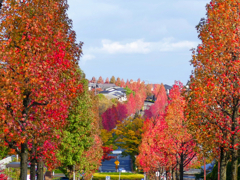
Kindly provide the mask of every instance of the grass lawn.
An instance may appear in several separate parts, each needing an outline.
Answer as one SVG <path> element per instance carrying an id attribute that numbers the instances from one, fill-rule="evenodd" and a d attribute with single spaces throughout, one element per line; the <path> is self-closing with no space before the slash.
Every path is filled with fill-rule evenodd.
<path id="1" fill-rule="evenodd" d="M 93 180 L 101 180 L 106 178 L 106 176 L 110 176 L 111 178 L 111 180 L 114 179 L 119 179 L 119 173 L 115 172 L 113 173 L 95 173 L 93 176 Z M 144 175 L 142 174 L 126 173 L 121 173 L 121 174 L 120 178 L 123 179 L 132 179 L 139 180 L 144 178 Z"/>

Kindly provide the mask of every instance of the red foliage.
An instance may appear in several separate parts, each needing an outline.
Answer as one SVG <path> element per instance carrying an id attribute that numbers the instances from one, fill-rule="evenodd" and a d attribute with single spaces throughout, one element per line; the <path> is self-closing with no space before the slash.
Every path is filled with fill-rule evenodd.
<path id="1" fill-rule="evenodd" d="M 3 173 L 4 170 L 2 169 L 0 169 L 0 180 L 8 180 L 8 177 L 4 174 Z M 0 165 L 1 167 L 1 163 Z"/>
<path id="2" fill-rule="evenodd" d="M 102 161 L 104 161 L 116 158 L 113 156 L 109 156 L 109 154 L 114 150 L 112 148 L 108 147 L 106 147 L 102 146 L 103 152 Z"/>
<path id="3" fill-rule="evenodd" d="M 127 107 L 128 111 L 128 115 L 134 114 L 135 112 L 136 104 L 133 94 L 130 94 L 128 97 Z"/>
<path id="4" fill-rule="evenodd" d="M 115 83 L 116 86 L 121 86 L 121 81 L 119 77 L 118 77 L 116 82 Z"/>
<path id="5" fill-rule="evenodd" d="M 105 84 L 109 84 L 109 78 L 108 77 L 105 81 Z"/>
<path id="6" fill-rule="evenodd" d="M 140 80 L 137 82 L 133 82 L 132 80 L 132 83 L 127 82 L 126 85 L 130 89 L 135 92 L 135 95 L 134 96 L 132 92 L 128 97 L 128 102 L 124 104 L 118 103 L 118 105 L 116 107 L 114 106 L 110 108 L 102 114 L 102 119 L 103 127 L 108 130 L 110 130 L 116 127 L 116 125 L 118 122 L 122 122 L 122 120 L 133 114 L 134 114 L 139 111 L 143 107 L 146 97 L 145 84 L 140 82 Z M 118 78 L 119 80 L 121 79 L 119 78 Z"/>
<path id="7" fill-rule="evenodd" d="M 102 84 L 104 83 L 103 78 L 100 76 L 97 82 L 97 83 Z"/>
<path id="8" fill-rule="evenodd" d="M 125 87 L 125 83 L 123 78 L 121 81 L 121 86 L 120 84 L 121 87 Z"/>
<path id="9" fill-rule="evenodd" d="M 143 127 L 144 131 L 142 142 L 139 148 L 141 152 L 137 158 L 138 163 L 144 171 L 155 171 L 162 167 L 163 167 L 167 170 L 174 167 L 176 171 L 178 166 L 179 165 L 186 169 L 196 154 L 193 149 L 194 149 L 195 143 L 192 138 L 192 137 L 188 132 L 185 123 L 184 111 L 185 105 L 185 99 L 181 95 L 182 83 L 176 83 L 170 91 L 168 103 L 166 101 L 165 95 L 158 94 L 157 104 L 152 111 L 147 111 L 152 113 L 154 117 L 146 120 Z M 162 88 L 158 88 L 158 90 L 154 92 L 156 93 Z M 156 115 L 153 114 L 157 112 Z"/>
<path id="10" fill-rule="evenodd" d="M 128 112 L 126 104 L 118 103 L 117 108 L 116 106 L 117 109 L 118 121 L 123 122 L 121 121 L 125 119 L 126 117 L 127 119 L 128 113 Z"/>
<path id="11" fill-rule="evenodd" d="M 92 83 L 96 83 L 97 82 L 95 77 L 92 77 L 91 81 L 90 82 Z"/>
<path id="12" fill-rule="evenodd" d="M 157 117 L 163 114 L 164 114 L 166 105 L 167 105 L 167 100 L 168 100 L 166 92 L 163 84 L 159 85 L 158 83 L 156 86 L 155 84 L 154 92 L 153 92 L 155 96 L 157 99 L 153 105 L 147 110 L 145 110 L 145 114 L 144 115 L 146 118 Z"/>

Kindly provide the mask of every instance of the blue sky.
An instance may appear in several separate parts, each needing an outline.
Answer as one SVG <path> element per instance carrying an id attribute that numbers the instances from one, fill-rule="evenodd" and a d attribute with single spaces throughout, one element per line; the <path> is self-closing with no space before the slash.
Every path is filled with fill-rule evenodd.
<path id="1" fill-rule="evenodd" d="M 205 17 L 206 11 L 205 6 L 211 0 L 68 0 L 69 6 L 68 14 L 73 21 L 73 28 L 76 32 L 78 41 L 84 41 L 83 54 L 79 63 L 80 66 L 86 74 L 86 78 L 91 79 L 93 75 L 97 78 L 101 75 L 104 79 L 113 75 L 120 78 L 137 80 L 139 78 L 147 83 L 162 83 L 172 85 L 176 79 L 184 83 L 188 81 L 192 68 L 189 62 L 191 58 L 191 48 L 196 48 L 199 43 L 198 35 L 195 27 L 199 22 L 202 17 Z"/>

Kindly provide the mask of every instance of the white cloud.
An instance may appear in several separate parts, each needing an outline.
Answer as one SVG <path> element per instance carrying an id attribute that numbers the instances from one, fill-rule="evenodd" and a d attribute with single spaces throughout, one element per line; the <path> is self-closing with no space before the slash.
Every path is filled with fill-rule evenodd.
<path id="1" fill-rule="evenodd" d="M 122 53 L 145 53 L 143 54 L 150 52 L 149 45 L 150 47 L 150 43 L 149 42 L 145 42 L 141 39 L 133 42 L 122 44 L 119 42 L 113 42 L 109 40 L 102 40 L 102 46 L 101 51 L 106 52 L 111 54 Z"/>
<path id="2" fill-rule="evenodd" d="M 86 62 L 87 61 L 91 60 L 95 58 L 95 56 L 90 54 L 83 54 L 83 55 L 80 59 L 81 64 L 83 64 L 83 66 Z"/>
<path id="3" fill-rule="evenodd" d="M 173 38 L 166 38 L 162 40 L 157 42 L 147 42 L 142 39 L 139 39 L 135 41 L 125 43 L 117 42 L 119 41 L 114 42 L 110 40 L 105 40 L 107 39 L 102 40 L 102 47 L 98 48 L 91 48 L 87 50 L 88 52 L 95 53 L 119 54 L 147 54 L 153 52 L 165 52 L 178 51 L 184 49 L 190 49 L 197 46 L 198 43 L 193 41 L 180 41 L 176 42 Z"/>

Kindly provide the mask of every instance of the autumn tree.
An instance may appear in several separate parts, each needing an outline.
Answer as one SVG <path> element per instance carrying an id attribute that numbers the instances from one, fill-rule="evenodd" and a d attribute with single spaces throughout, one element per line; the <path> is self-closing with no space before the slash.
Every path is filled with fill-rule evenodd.
<path id="1" fill-rule="evenodd" d="M 9 153 L 10 152 L 10 148 L 7 146 L 5 144 L 3 140 L 0 140 L 0 159 L 2 159 L 6 157 Z"/>
<path id="2" fill-rule="evenodd" d="M 114 76 L 112 76 L 110 80 L 111 85 L 112 84 L 115 84 L 116 81 Z"/>
<path id="3" fill-rule="evenodd" d="M 58 157 L 61 163 L 61 169 L 68 177 L 72 177 L 73 171 L 73 166 L 77 167 L 75 170 L 77 171 L 82 170 L 86 160 L 86 156 L 84 156 L 85 151 L 88 151 L 93 144 L 94 143 L 94 139 L 92 135 L 93 129 L 92 125 L 94 120 L 94 116 L 92 108 L 93 108 L 93 102 L 89 94 L 87 81 L 84 78 L 80 83 L 84 83 L 84 91 L 80 94 L 78 96 L 73 102 L 74 105 L 70 108 L 69 113 L 67 120 L 67 124 L 61 134 L 62 138 L 61 145 L 59 146 Z"/>
<path id="4" fill-rule="evenodd" d="M 81 53 L 81 44 L 76 44 L 75 39 L 75 33 L 71 29 L 71 24 L 66 14 L 67 6 L 66 2 L 61 0 L 51 0 L 43 1 L 33 0 L 31 1 L 5 1 L 2 7 L 0 17 L 2 20 L 0 27 L 0 42 L 1 50 L 0 55 L 2 67 L 0 70 L 1 77 L 0 82 L 0 93 L 1 99 L 0 104 L 1 120 L 0 118 L 1 137 L 9 147 L 13 149 L 20 155 L 21 161 L 21 167 L 20 180 L 26 180 L 27 176 L 27 168 L 28 154 L 32 149 L 34 144 L 41 145 L 52 136 L 56 136 L 55 132 L 56 126 L 63 127 L 68 113 L 68 109 L 71 105 L 71 101 L 77 91 L 81 91 L 81 85 L 77 88 L 75 72 L 77 67 L 77 62 Z"/>
<path id="5" fill-rule="evenodd" d="M 92 111 L 94 116 L 92 126 L 91 133 L 91 137 L 94 139 L 93 144 L 88 150 L 83 153 L 83 158 L 87 157 L 86 158 L 86 161 L 82 164 L 80 164 L 79 170 L 81 169 L 83 170 L 78 172 L 82 173 L 85 172 L 84 179 L 90 179 L 94 173 L 98 170 L 101 164 L 101 160 L 103 156 L 103 152 L 102 145 L 103 147 L 102 141 L 100 135 L 101 135 L 100 126 L 101 121 L 100 123 L 98 108 L 98 97 L 96 96 L 92 93 L 90 93 L 90 97 L 92 100 Z"/>
<path id="6" fill-rule="evenodd" d="M 116 141 L 115 139 L 115 144 L 123 149 L 125 149 L 123 153 L 123 155 L 130 155 L 132 160 L 135 162 L 135 156 L 139 154 L 139 146 L 141 143 L 143 128 L 142 130 L 144 119 L 139 116 L 135 117 L 137 118 L 128 118 L 123 121 L 124 122 L 119 123 L 113 131 L 113 133 L 115 133 L 117 137 Z"/>
<path id="7" fill-rule="evenodd" d="M 147 97 L 151 96 L 153 94 L 152 91 L 153 87 L 152 89 L 152 84 L 147 84 L 146 87 L 146 93 Z"/>
<path id="8" fill-rule="evenodd" d="M 92 83 L 96 83 L 97 82 L 95 77 L 92 77 L 91 81 L 90 82 Z"/>
<path id="9" fill-rule="evenodd" d="M 102 147 L 103 151 L 102 162 L 107 161 L 111 159 L 114 159 L 115 157 L 116 156 L 112 156 L 108 155 L 113 151 L 113 149 L 109 147 L 103 147 L 105 146 Z"/>
<path id="10" fill-rule="evenodd" d="M 166 172 L 171 173 L 173 178 L 173 172 L 179 171 L 179 175 L 181 180 L 183 179 L 183 173 L 186 168 L 192 161 L 195 158 L 196 154 L 194 150 L 195 143 L 192 137 L 188 132 L 187 125 L 186 127 L 184 114 L 185 106 L 185 98 L 181 95 L 182 89 L 182 85 L 183 84 L 179 83 L 174 85 L 170 92 L 168 101 L 164 103 L 159 104 L 157 112 L 160 112 L 155 116 L 149 117 L 144 123 L 143 129 L 144 131 L 142 138 L 142 143 L 140 147 L 140 153 L 137 159 L 137 162 L 144 171 L 149 172 L 159 171 L 163 171 L 162 168 L 164 168 Z M 164 97 L 158 96 L 158 102 L 162 97 L 164 100 Z"/>
<path id="11" fill-rule="evenodd" d="M 163 114 L 164 114 L 166 105 L 167 105 L 167 100 L 168 100 L 165 88 L 163 84 L 157 84 L 157 86 L 156 84 L 153 92 L 154 94 L 157 99 L 154 104 L 144 111 L 144 116 L 145 118 L 149 118 L 153 117 L 155 118 Z"/>
<path id="12" fill-rule="evenodd" d="M 116 83 L 115 81 L 116 86 L 121 86 L 121 80 L 118 76 Z"/>
<path id="13" fill-rule="evenodd" d="M 198 128 L 202 128 L 202 131 L 206 131 L 205 135 L 213 136 L 214 142 L 219 147 L 214 147 L 214 149 L 219 149 L 218 155 L 220 154 L 220 150 L 225 153 L 221 153 L 221 170 L 222 174 L 221 179 L 226 179 L 226 153 L 230 151 L 232 164 L 231 170 L 232 170 L 231 180 L 237 180 L 238 168 L 239 131 L 240 133 L 239 124 L 240 86 L 239 82 L 240 76 L 239 70 L 240 66 L 239 53 L 240 49 L 239 28 L 239 14 L 240 2 L 236 0 L 228 0 L 224 1 L 220 0 L 212 0 L 207 6 L 207 19 L 202 19 L 197 28 L 199 37 L 202 42 L 193 53 L 191 64 L 195 67 L 189 83 L 189 89 L 187 94 L 189 107 L 188 110 L 189 115 L 188 120 L 192 130 L 195 134 Z M 216 129 L 216 133 L 212 134 L 211 129 Z"/>
<path id="14" fill-rule="evenodd" d="M 104 83 L 103 78 L 100 76 L 97 82 L 97 83 L 102 84 Z"/>
<path id="15" fill-rule="evenodd" d="M 125 87 L 125 82 L 123 78 L 121 81 L 121 83 L 120 87 Z"/>
<path id="16" fill-rule="evenodd" d="M 107 77 L 105 81 L 105 84 L 109 84 L 109 78 Z"/>
<path id="17" fill-rule="evenodd" d="M 105 111 L 106 113 L 106 110 L 110 108 L 114 105 L 115 105 L 116 107 L 117 103 L 113 101 L 110 99 L 109 99 L 102 94 L 98 94 L 99 101 L 98 102 L 99 116 L 101 116 Z"/>
<path id="18" fill-rule="evenodd" d="M 196 145 L 192 136 L 189 132 L 188 134 L 187 124 L 185 122 L 186 120 L 184 112 L 185 112 L 186 103 L 185 99 L 181 94 L 183 91 L 183 84 L 179 82 L 176 82 L 173 86 L 173 87 L 170 91 L 169 96 L 168 105 L 166 108 L 165 120 L 168 126 L 167 133 L 167 134 L 172 142 L 171 143 L 171 147 L 168 149 L 172 149 L 170 154 L 175 154 L 176 158 L 176 164 L 180 166 L 179 167 L 180 180 L 183 180 L 183 176 L 184 168 L 188 166 L 195 157 L 196 155 L 194 148 Z M 160 144 L 164 147 L 166 145 L 162 144 Z"/>

